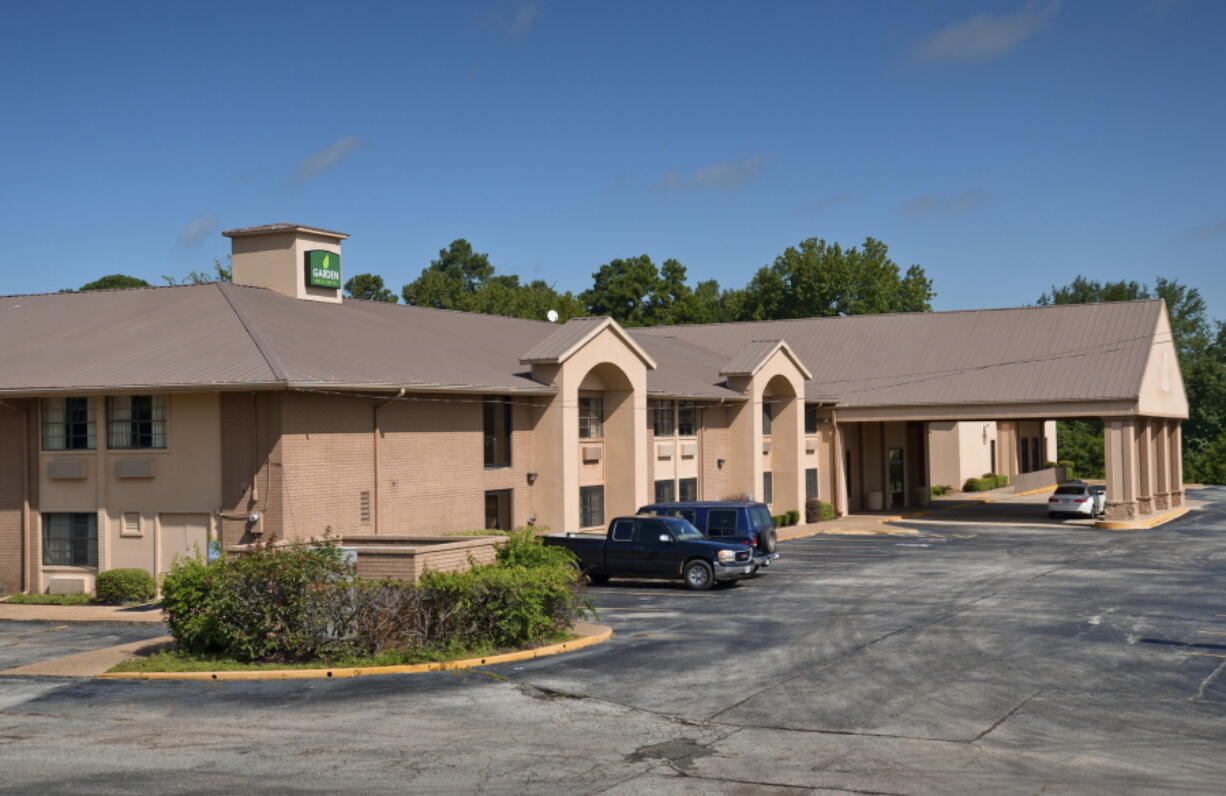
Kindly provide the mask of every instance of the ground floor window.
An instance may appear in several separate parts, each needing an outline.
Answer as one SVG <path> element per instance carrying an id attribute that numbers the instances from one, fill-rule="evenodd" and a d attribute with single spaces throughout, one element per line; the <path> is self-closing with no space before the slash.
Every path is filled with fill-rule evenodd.
<path id="1" fill-rule="evenodd" d="M 485 491 L 485 528 L 495 530 L 512 530 L 511 507 L 512 490 Z"/>
<path id="2" fill-rule="evenodd" d="M 773 503 L 773 473 L 769 471 L 763 473 L 763 502 L 767 504 Z"/>
<path id="3" fill-rule="evenodd" d="M 604 526 L 604 485 L 580 487 L 580 526 L 585 528 Z"/>
<path id="4" fill-rule="evenodd" d="M 659 503 L 664 503 L 673 502 L 675 498 L 674 483 L 673 479 L 655 480 L 654 487 L 654 502 Z"/>
<path id="5" fill-rule="evenodd" d="M 815 499 L 819 497 L 818 490 L 818 472 L 817 468 L 808 468 L 805 472 L 805 482 L 806 500 Z"/>
<path id="6" fill-rule="evenodd" d="M 48 513 L 42 515 L 43 541 L 43 564 L 50 566 L 74 566 L 97 567 L 97 515 L 93 513 Z"/>
<path id="7" fill-rule="evenodd" d="M 679 479 L 679 501 L 697 501 L 698 483 L 696 477 Z"/>

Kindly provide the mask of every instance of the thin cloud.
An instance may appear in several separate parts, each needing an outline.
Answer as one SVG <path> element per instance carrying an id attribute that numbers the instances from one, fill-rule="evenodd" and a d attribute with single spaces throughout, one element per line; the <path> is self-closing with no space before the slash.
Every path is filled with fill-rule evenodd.
<path id="1" fill-rule="evenodd" d="M 541 11 L 541 4 L 534 2 L 521 3 L 514 9 L 510 15 L 504 16 L 501 12 L 495 11 L 486 15 L 483 19 L 485 25 L 494 28 L 511 37 L 523 36 L 531 31 Z"/>
<path id="2" fill-rule="evenodd" d="M 986 191 L 973 190 L 947 196 L 934 194 L 921 195 L 899 206 L 899 212 L 904 215 L 914 217 L 949 217 L 967 214 L 978 208 L 987 197 Z"/>
<path id="3" fill-rule="evenodd" d="M 1194 228 L 1191 232 L 1192 238 L 1200 240 L 1226 235 L 1226 219 L 1215 223 L 1209 224 Z"/>
<path id="4" fill-rule="evenodd" d="M 689 176 L 677 170 L 667 172 L 655 187 L 663 189 L 713 189 L 738 190 L 758 177 L 763 166 L 764 156 L 759 154 L 742 161 L 728 161 L 697 167 Z"/>
<path id="5" fill-rule="evenodd" d="M 917 60 L 927 62 L 986 62 L 1003 56 L 1045 27 L 1060 8 L 1060 0 L 1031 0 L 1018 11 L 1002 14 L 978 14 L 962 21 L 953 23 L 927 36 L 915 46 L 914 56 Z"/>
<path id="6" fill-rule="evenodd" d="M 217 228 L 219 221 L 213 213 L 205 213 L 189 221 L 179 235 L 180 244 L 187 245 L 195 243 L 210 234 Z"/>
<path id="7" fill-rule="evenodd" d="M 363 142 L 358 135 L 350 135 L 344 137 L 322 150 L 307 156 L 299 165 L 295 171 L 293 182 L 297 184 L 305 183 L 337 165 L 351 153 L 362 146 Z"/>
<path id="8" fill-rule="evenodd" d="M 853 198 L 853 194 L 845 191 L 839 193 L 819 198 L 814 201 L 809 203 L 802 208 L 804 210 L 818 210 L 827 208 L 848 202 Z"/>

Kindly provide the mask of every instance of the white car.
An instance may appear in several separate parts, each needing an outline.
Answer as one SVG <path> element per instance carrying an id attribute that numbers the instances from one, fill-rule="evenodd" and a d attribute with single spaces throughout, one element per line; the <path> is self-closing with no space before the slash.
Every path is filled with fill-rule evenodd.
<path id="1" fill-rule="evenodd" d="M 1048 511 L 1049 517 L 1069 516 L 1094 518 L 1103 514 L 1105 510 L 1105 489 L 1100 486 L 1086 484 L 1082 482 L 1069 482 L 1059 485 L 1048 501 Z"/>

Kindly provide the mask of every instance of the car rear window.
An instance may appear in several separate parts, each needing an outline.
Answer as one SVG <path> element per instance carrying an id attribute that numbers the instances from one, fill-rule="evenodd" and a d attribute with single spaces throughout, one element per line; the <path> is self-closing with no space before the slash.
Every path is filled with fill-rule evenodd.
<path id="1" fill-rule="evenodd" d="M 751 529 L 756 532 L 760 532 L 773 527 L 773 522 L 766 506 L 762 504 L 757 504 L 749 507 L 749 514 L 751 525 Z"/>
<path id="2" fill-rule="evenodd" d="M 707 535 L 713 537 L 725 537 L 735 535 L 737 527 L 737 517 L 738 511 L 734 509 L 710 509 L 707 514 Z"/>
<path id="3" fill-rule="evenodd" d="M 1054 494 L 1059 495 L 1084 495 L 1086 492 L 1086 487 L 1078 486 L 1061 486 L 1056 489 Z"/>

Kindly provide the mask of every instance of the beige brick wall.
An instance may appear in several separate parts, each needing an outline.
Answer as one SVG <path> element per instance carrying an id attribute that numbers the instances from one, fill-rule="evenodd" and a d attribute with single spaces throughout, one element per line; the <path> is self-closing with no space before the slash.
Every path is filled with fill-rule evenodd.
<path id="1" fill-rule="evenodd" d="M 282 426 L 282 447 L 284 482 L 284 530 L 286 538 L 315 537 L 327 532 L 336 535 L 373 532 L 373 525 L 360 524 L 360 493 L 372 491 L 374 482 L 374 401 L 366 398 L 290 392 L 283 395 Z M 391 405 L 380 409 L 381 420 L 391 414 Z"/>
<path id="2" fill-rule="evenodd" d="M 221 393 L 222 483 L 222 503 L 224 512 L 244 516 L 258 509 L 262 516 L 260 527 L 267 537 L 279 537 L 283 532 L 283 466 L 281 444 L 281 420 L 282 393 Z M 226 545 L 252 542 L 257 538 L 247 533 L 248 523 L 242 519 L 221 519 L 222 540 Z M 258 504 L 252 499 L 253 482 L 259 499 Z"/>
<path id="3" fill-rule="evenodd" d="M 0 595 L 22 590 L 24 586 L 22 574 L 24 483 L 23 472 L 27 465 L 25 453 L 22 447 L 24 415 L 15 407 L 28 405 L 28 402 L 10 401 L 8 406 L 0 407 L 0 440 L 4 441 L 0 448 Z"/>
<path id="4" fill-rule="evenodd" d="M 727 496 L 729 467 L 727 463 L 723 469 L 717 467 L 717 460 L 722 459 L 730 462 L 729 423 L 728 412 L 726 408 L 714 406 L 705 408 L 701 413 L 702 423 L 700 434 L 700 450 L 702 456 L 700 482 L 700 497 L 704 500 L 718 500 Z"/>

